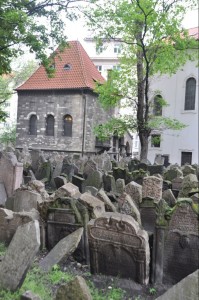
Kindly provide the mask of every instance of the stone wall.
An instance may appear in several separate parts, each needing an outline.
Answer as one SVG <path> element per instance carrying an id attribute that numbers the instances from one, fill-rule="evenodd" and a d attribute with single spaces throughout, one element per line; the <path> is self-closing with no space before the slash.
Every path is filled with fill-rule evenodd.
<path id="1" fill-rule="evenodd" d="M 84 150 L 88 152 L 95 152 L 95 138 L 93 132 L 93 128 L 97 122 L 99 124 L 107 120 L 109 114 L 101 109 L 97 101 L 97 96 L 90 91 L 86 91 L 84 95 L 83 95 L 81 90 L 67 91 L 58 90 L 56 91 L 51 90 L 49 91 L 19 91 L 19 98 L 17 128 L 17 140 L 16 147 L 19 148 L 26 146 L 30 148 L 51 150 L 68 151 L 78 153 L 82 152 L 83 135 L 85 139 L 84 146 Z M 63 136 L 63 117 L 67 114 L 71 115 L 73 119 L 72 137 Z M 49 113 L 55 117 L 54 136 L 46 136 L 45 131 L 46 117 Z M 29 119 L 32 114 L 36 114 L 38 119 L 37 128 L 37 136 L 29 135 Z M 84 122 L 84 117 L 86 121 Z"/>

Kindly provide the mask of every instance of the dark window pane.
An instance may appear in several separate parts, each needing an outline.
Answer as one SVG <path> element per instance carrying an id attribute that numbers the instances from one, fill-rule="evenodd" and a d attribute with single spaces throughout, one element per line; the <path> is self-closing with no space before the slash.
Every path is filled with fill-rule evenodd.
<path id="1" fill-rule="evenodd" d="M 48 115 L 46 119 L 46 135 L 49 136 L 54 136 L 54 116 L 50 115 Z"/>
<path id="2" fill-rule="evenodd" d="M 32 135 L 36 135 L 37 133 L 37 117 L 36 115 L 32 115 L 29 120 L 29 134 Z"/>
<path id="3" fill-rule="evenodd" d="M 66 115 L 63 120 L 64 134 L 64 136 L 72 137 L 72 125 L 73 121 L 72 116 L 68 115 Z"/>
<path id="4" fill-rule="evenodd" d="M 185 108 L 183 109 L 188 110 L 194 110 L 195 108 L 195 102 L 196 86 L 196 80 L 193 78 L 189 78 L 186 83 L 185 101 Z"/>
<path id="5" fill-rule="evenodd" d="M 153 114 L 156 116 L 161 116 L 162 114 L 162 106 L 161 102 L 162 98 L 160 95 L 156 95 L 154 99 L 154 101 Z"/>
<path id="6" fill-rule="evenodd" d="M 191 164 L 192 162 L 192 152 L 182 152 L 181 155 L 181 165 L 185 165 L 186 163 Z"/>

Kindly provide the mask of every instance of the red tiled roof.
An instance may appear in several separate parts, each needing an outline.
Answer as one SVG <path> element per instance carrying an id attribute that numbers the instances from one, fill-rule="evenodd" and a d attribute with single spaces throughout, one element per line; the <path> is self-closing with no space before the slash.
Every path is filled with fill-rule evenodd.
<path id="1" fill-rule="evenodd" d="M 56 68 L 55 76 L 49 79 L 43 66 L 40 66 L 26 82 L 15 90 L 38 90 L 61 89 L 74 89 L 85 88 L 94 89 L 96 81 L 102 83 L 105 81 L 95 66 L 82 46 L 78 41 L 68 41 L 69 47 L 66 47 L 64 51 L 59 53 L 55 58 L 55 70 Z M 70 70 L 65 70 L 64 67 L 67 64 L 71 66 Z"/>
<path id="2" fill-rule="evenodd" d="M 191 36 L 195 38 L 197 40 L 199 40 L 199 27 L 194 27 L 196 28 L 192 28 L 188 29 L 189 36 Z"/>

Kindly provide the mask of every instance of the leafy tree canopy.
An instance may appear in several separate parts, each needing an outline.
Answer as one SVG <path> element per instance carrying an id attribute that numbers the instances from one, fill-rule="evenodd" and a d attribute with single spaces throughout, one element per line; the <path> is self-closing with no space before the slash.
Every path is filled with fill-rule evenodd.
<path id="1" fill-rule="evenodd" d="M 131 117 L 130 128 L 135 128 L 139 135 L 141 146 L 141 158 L 147 158 L 148 146 L 148 139 L 151 133 L 154 128 L 163 129 L 167 128 L 180 129 L 185 126 L 178 121 L 173 119 L 153 115 L 153 104 L 150 99 L 150 82 L 154 75 L 169 74 L 175 74 L 179 67 L 185 64 L 187 60 L 195 60 L 198 54 L 189 49 L 198 49 L 198 45 L 196 41 L 188 35 L 188 31 L 182 28 L 181 23 L 187 8 L 198 4 L 193 0 L 188 1 L 178 0 L 137 0 L 133 1 L 127 0 L 111 0 L 107 1 L 99 0 L 92 0 L 93 8 L 85 11 L 90 26 L 95 34 L 98 45 L 101 45 L 108 40 L 120 41 L 123 45 L 120 60 L 120 71 L 111 71 L 108 81 L 103 85 L 97 85 L 96 90 L 99 94 L 99 98 L 104 108 L 121 104 L 121 99 L 125 99 L 127 104 L 136 115 L 136 120 L 127 110 L 127 121 L 123 116 L 120 128 L 126 129 Z M 112 119 L 106 126 L 104 133 L 115 131 L 113 124 L 117 124 L 112 121 Z M 101 136 L 104 135 L 102 126 L 98 131 Z M 161 105 L 165 105 L 166 101 L 163 99 Z M 107 131 L 108 124 L 110 129 Z"/>
<path id="2" fill-rule="evenodd" d="M 49 73 L 51 68 L 48 68 L 48 61 L 46 51 L 46 49 L 53 50 L 53 45 L 66 46 L 66 37 L 64 33 L 64 18 L 72 19 L 75 17 L 74 10 L 74 5 L 79 2 L 82 2 L 79 0 L 0 0 L 0 75 L 12 72 L 11 71 L 11 62 L 13 58 L 18 56 L 22 53 L 26 46 L 30 51 L 36 53 L 36 58 L 40 60 L 46 68 Z"/>

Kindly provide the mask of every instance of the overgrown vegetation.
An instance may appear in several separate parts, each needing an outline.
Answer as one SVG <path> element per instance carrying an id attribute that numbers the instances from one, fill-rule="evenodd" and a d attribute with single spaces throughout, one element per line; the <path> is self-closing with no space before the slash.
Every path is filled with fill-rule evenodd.
<path id="1" fill-rule="evenodd" d="M 4 243 L 0 243 L 0 256 L 3 256 L 4 255 L 6 251 L 6 247 Z"/>
<path id="2" fill-rule="evenodd" d="M 43 300 L 53 300 L 55 289 L 60 285 L 68 282 L 74 278 L 72 274 L 67 272 L 63 272 L 58 265 L 55 265 L 49 273 L 45 273 L 35 264 L 32 269 L 28 272 L 24 282 L 21 288 L 17 291 L 13 293 L 9 291 L 1 290 L 0 293 L 0 299 L 5 300 L 19 300 L 21 295 L 26 291 L 31 291 L 35 294 L 39 296 Z M 91 281 L 88 281 L 88 285 L 90 289 L 93 300 L 122 300 L 125 292 L 119 288 L 109 287 L 108 292 L 102 291 L 97 289 Z M 0 255 L 5 253 L 6 247 L 2 244 L 0 244 Z"/>
<path id="3" fill-rule="evenodd" d="M 0 143 L 4 145 L 5 146 L 9 146 L 7 145 L 14 146 L 15 146 L 16 138 L 16 126 L 10 126 L 12 127 L 7 127 L 3 130 L 0 133 Z"/>

